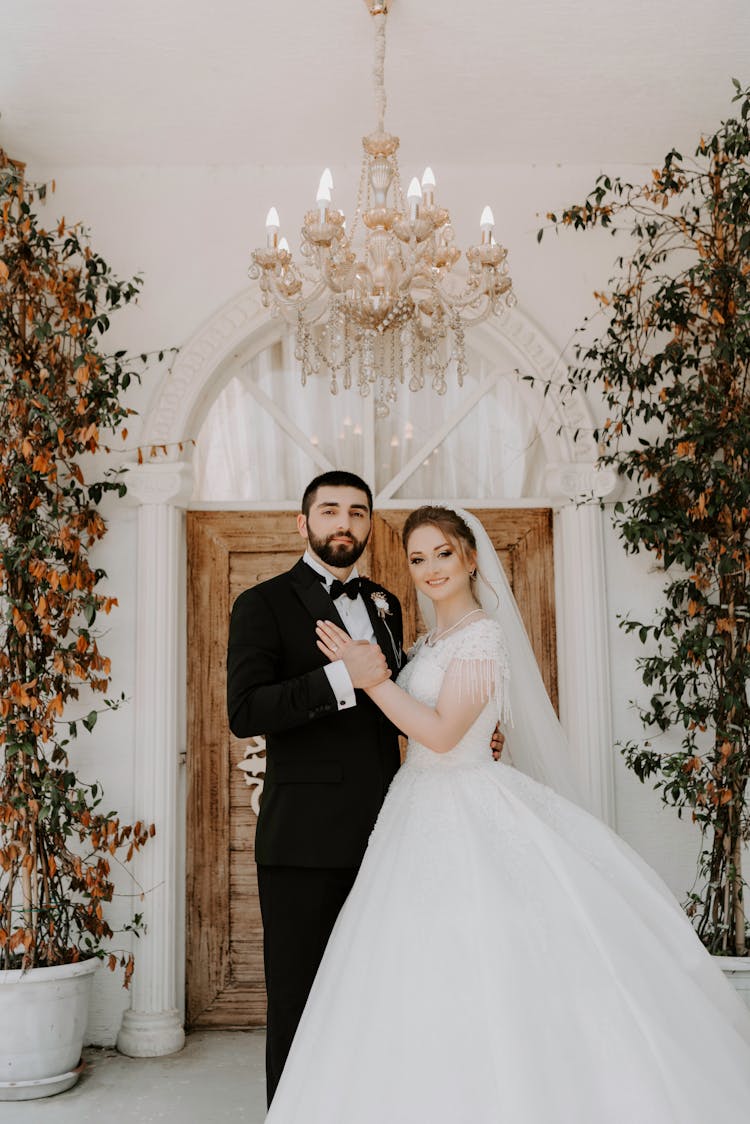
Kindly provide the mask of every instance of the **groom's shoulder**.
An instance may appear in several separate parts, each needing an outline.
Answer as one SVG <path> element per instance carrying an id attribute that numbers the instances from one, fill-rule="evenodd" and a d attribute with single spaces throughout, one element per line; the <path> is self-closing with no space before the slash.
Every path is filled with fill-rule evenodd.
<path id="1" fill-rule="evenodd" d="M 253 588 L 265 595 L 272 595 L 279 592 L 288 590 L 289 586 L 301 578 L 301 574 L 308 569 L 299 559 L 291 568 L 258 583 Z"/>
<path id="2" fill-rule="evenodd" d="M 238 598 L 248 602 L 263 600 L 272 601 L 279 596 L 287 594 L 294 579 L 295 571 L 300 563 L 296 563 L 291 569 L 257 583 L 243 591 Z"/>

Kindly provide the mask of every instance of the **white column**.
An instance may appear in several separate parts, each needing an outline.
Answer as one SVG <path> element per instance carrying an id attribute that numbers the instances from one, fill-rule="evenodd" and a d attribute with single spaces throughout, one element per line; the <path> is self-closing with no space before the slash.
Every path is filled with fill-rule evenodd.
<path id="1" fill-rule="evenodd" d="M 548 493 L 565 496 L 568 502 L 558 510 L 556 517 L 556 569 L 560 704 L 561 720 L 579 765 L 590 810 L 611 826 L 615 827 L 614 757 L 607 605 L 602 512 L 596 499 L 614 494 L 618 484 L 617 474 L 610 470 L 597 471 L 592 465 L 567 464 L 548 467 L 546 479 Z"/>
<path id="2" fill-rule="evenodd" d="M 137 911 L 143 911 L 148 931 L 135 944 L 136 965 L 131 990 L 131 1009 L 125 1012 L 117 1044 L 122 1053 L 135 1057 L 161 1056 L 179 1051 L 185 1043 L 177 996 L 177 900 L 177 791 L 179 740 L 179 657 L 178 632 L 180 621 L 184 507 L 189 497 L 192 477 L 189 464 L 163 463 L 129 467 L 126 478 L 129 497 L 138 503 L 136 676 L 135 697 L 134 807 L 137 818 L 156 825 L 156 833 L 134 860 L 134 874 L 147 895 Z"/>

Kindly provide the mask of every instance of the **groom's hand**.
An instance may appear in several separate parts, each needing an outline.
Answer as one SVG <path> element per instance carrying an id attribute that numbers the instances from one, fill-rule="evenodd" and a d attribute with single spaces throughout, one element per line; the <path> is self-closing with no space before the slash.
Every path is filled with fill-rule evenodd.
<path id="1" fill-rule="evenodd" d="M 378 645 L 363 640 L 350 642 L 342 650 L 340 656 L 346 667 L 354 687 L 364 689 L 376 686 L 390 677 L 391 673 L 387 665 L 384 655 Z"/>

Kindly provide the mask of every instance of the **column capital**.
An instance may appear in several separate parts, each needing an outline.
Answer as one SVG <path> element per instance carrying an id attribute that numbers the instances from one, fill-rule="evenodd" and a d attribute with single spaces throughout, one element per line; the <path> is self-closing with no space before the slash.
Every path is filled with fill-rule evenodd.
<path id="1" fill-rule="evenodd" d="M 175 461 L 139 465 L 129 464 L 124 466 L 124 480 L 128 489 L 128 496 L 131 502 L 139 506 L 148 505 L 168 505 L 180 508 L 186 507 L 191 497 L 193 484 L 193 473 L 192 466 L 185 462 Z"/>
<path id="2" fill-rule="evenodd" d="M 570 500 L 597 499 L 613 499 L 621 487 L 621 480 L 615 468 L 611 466 L 600 466 L 595 462 L 560 462 L 548 464 L 545 471 L 545 492 L 551 496 L 563 496 Z"/>

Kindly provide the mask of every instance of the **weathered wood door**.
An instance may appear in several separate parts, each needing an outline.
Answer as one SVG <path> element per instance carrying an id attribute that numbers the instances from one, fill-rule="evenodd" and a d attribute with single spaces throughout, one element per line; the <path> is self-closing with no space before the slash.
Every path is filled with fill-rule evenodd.
<path id="1" fill-rule="evenodd" d="M 254 832 L 264 767 L 262 739 L 256 743 L 235 739 L 229 732 L 226 714 L 225 660 L 230 609 L 235 598 L 242 590 L 291 567 L 300 555 L 302 546 L 291 512 L 189 512 L 188 517 L 188 700 L 187 915 L 187 1022 L 194 1027 L 252 1027 L 265 1025 L 262 934 L 254 860 Z M 516 597 L 553 702 L 557 705 L 552 518 L 548 509 L 478 511 L 502 561 Z M 359 567 L 399 596 L 404 609 L 406 644 L 412 643 L 420 626 L 416 601 L 403 559 L 399 536 L 407 511 L 387 510 L 376 515 L 369 547 Z"/>

